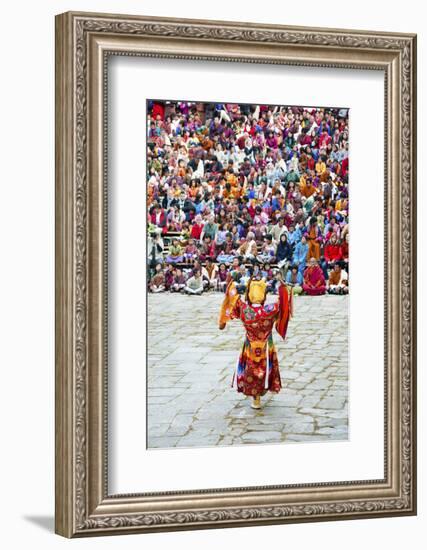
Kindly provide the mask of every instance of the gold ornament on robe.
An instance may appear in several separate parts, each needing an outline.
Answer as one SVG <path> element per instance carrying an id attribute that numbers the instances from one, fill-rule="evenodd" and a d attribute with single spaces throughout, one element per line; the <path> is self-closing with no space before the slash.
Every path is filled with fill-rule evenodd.
<path id="1" fill-rule="evenodd" d="M 257 363 L 265 359 L 267 351 L 266 352 L 267 345 L 267 341 L 256 340 L 254 341 L 250 341 L 248 347 L 246 351 L 248 358 Z"/>

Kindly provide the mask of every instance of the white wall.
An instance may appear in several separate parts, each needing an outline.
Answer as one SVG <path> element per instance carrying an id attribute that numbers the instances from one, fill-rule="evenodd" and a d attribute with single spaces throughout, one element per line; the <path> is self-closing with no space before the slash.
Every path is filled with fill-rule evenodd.
<path id="1" fill-rule="evenodd" d="M 149 3 L 105 0 L 25 2 L 17 0 L 2 4 L 0 114 L 1 203 L 0 234 L 2 251 L 1 286 L 1 382 L 0 386 L 1 428 L 0 482 L 2 530 L 2 546 L 6 548 L 62 548 L 71 543 L 73 547 L 136 548 L 145 545 L 151 549 L 176 548 L 197 548 L 201 543 L 207 549 L 235 544 L 256 548 L 266 544 L 299 548 L 358 549 L 364 545 L 371 548 L 376 538 L 386 550 L 408 547 L 420 549 L 422 532 L 427 528 L 425 513 L 426 480 L 423 467 L 425 442 L 424 418 L 426 414 L 425 401 L 419 399 L 419 517 L 266 527 L 79 540 L 70 542 L 53 535 L 54 485 L 54 383 L 54 322 L 53 307 L 54 285 L 54 32 L 54 14 L 72 9 L 105 12 L 237 20 L 258 22 L 411 32 L 419 32 L 419 213 L 426 206 L 423 185 L 426 175 L 420 158 L 423 150 L 426 122 L 422 101 L 425 80 L 424 53 L 424 26 L 417 1 L 409 0 L 403 5 L 382 0 L 344 3 L 340 0 L 329 0 L 326 4 L 311 0 L 297 5 L 279 2 L 259 11 L 246 0 L 203 2 L 198 1 Z M 422 285 L 419 289 L 419 392 L 422 396 L 426 388 L 424 369 L 425 344 L 421 336 L 425 322 L 425 293 Z M 419 215 L 419 252 L 423 250 L 425 223 Z M 419 259 L 419 281 L 424 279 L 424 252 Z"/>

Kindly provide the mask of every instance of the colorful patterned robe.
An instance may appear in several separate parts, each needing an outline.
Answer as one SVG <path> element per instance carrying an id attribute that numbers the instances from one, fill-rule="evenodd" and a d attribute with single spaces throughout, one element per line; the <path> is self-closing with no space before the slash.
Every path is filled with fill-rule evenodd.
<path id="1" fill-rule="evenodd" d="M 235 372 L 232 381 L 232 386 L 237 386 L 237 391 L 249 396 L 264 395 L 268 390 L 277 393 L 281 390 L 281 381 L 277 354 L 273 341 L 272 332 L 275 324 L 277 331 L 284 340 L 286 335 L 289 319 L 292 313 L 292 293 L 289 294 L 286 286 L 281 284 L 279 288 L 279 301 L 273 304 L 259 305 L 251 305 L 243 301 L 237 292 L 234 281 L 228 287 L 221 310 L 219 324 L 223 328 L 229 320 L 239 318 L 245 327 L 246 335 L 237 363 Z"/>

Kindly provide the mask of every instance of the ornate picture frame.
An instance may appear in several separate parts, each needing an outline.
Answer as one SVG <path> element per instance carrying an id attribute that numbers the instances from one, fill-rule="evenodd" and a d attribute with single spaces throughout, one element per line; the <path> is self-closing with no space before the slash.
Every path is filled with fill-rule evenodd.
<path id="1" fill-rule="evenodd" d="M 258 525 L 297 522 L 408 515 L 416 514 L 416 35 L 409 34 L 309 28 L 216 21 L 204 21 L 70 12 L 56 16 L 56 445 L 56 488 L 55 531 L 67 537 Z M 262 63 L 379 70 L 385 75 L 385 186 L 386 190 L 385 243 L 386 300 L 385 321 L 385 479 L 374 480 L 208 490 L 118 495 L 108 494 L 107 417 L 108 409 L 106 360 L 108 352 L 106 302 L 107 285 L 106 208 L 106 113 L 107 89 L 106 61 L 110 55 Z"/>

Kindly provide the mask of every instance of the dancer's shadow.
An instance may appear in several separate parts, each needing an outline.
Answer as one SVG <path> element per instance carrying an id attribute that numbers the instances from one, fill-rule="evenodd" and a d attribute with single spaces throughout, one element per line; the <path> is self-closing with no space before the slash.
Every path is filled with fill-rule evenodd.
<path id="1" fill-rule="evenodd" d="M 52 516 L 44 516 L 26 515 L 28 516 L 23 516 L 23 519 L 32 523 L 43 529 L 53 533 L 54 531 L 54 517 Z"/>

